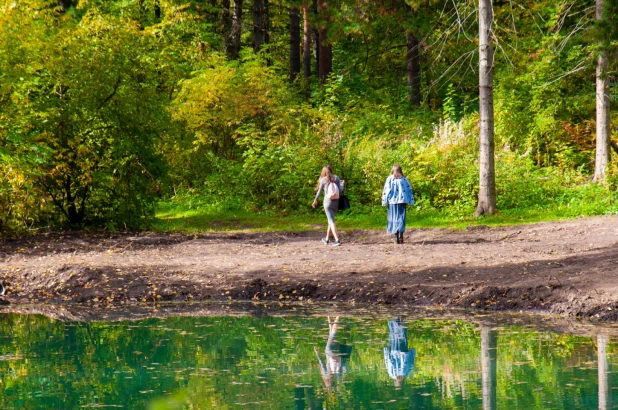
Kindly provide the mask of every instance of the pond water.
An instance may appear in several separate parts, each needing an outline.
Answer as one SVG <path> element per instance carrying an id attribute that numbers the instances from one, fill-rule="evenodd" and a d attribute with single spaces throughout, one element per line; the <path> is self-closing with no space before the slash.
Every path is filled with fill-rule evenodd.
<path id="1" fill-rule="evenodd" d="M 479 409 L 610 409 L 618 406 L 618 381 L 610 366 L 617 360 L 618 343 L 602 333 L 589 337 L 553 333 L 520 326 L 488 326 L 463 320 L 384 316 L 363 317 L 278 315 L 261 317 L 247 316 L 183 317 L 109 322 L 63 322 L 36 315 L 2 314 L 0 320 L 0 409 L 78 409 L 83 408 L 168 409 Z"/>

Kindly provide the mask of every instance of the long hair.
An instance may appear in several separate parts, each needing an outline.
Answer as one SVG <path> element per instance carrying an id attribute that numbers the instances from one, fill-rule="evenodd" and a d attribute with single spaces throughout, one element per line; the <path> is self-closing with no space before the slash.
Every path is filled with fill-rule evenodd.
<path id="1" fill-rule="evenodd" d="M 327 181 L 332 182 L 334 182 L 334 179 L 330 165 L 325 165 L 322 169 L 320 176 L 319 176 L 315 190 L 316 192 L 319 188 L 321 183 L 322 178 L 327 177 Z"/>
<path id="2" fill-rule="evenodd" d="M 404 175 L 401 167 L 399 164 L 395 164 L 392 168 L 391 173 L 395 178 L 402 178 Z"/>

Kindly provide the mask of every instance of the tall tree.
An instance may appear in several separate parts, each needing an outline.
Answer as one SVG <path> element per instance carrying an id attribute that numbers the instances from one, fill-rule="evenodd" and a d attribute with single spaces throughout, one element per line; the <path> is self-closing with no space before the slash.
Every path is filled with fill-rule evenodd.
<path id="1" fill-rule="evenodd" d="M 303 8 L 303 68 L 304 78 L 307 82 L 311 75 L 311 32 L 309 20 L 309 8 L 306 4 Z"/>
<path id="2" fill-rule="evenodd" d="M 300 53 L 300 10 L 297 6 L 292 6 L 289 11 L 290 21 L 289 29 L 290 27 L 290 81 L 293 82 L 299 73 L 301 68 Z"/>
<path id="3" fill-rule="evenodd" d="M 254 0 L 253 5 L 253 48 L 256 53 L 260 51 L 263 45 L 268 43 L 269 38 L 268 33 L 268 0 Z"/>
<path id="4" fill-rule="evenodd" d="M 12 147 L 10 159 L 21 166 L 33 183 L 41 203 L 53 204 L 58 222 L 62 217 L 69 225 L 97 224 L 108 221 L 137 226 L 142 216 L 151 214 L 156 196 L 157 178 L 162 175 L 164 164 L 157 151 L 156 139 L 165 133 L 168 121 L 166 105 L 168 101 L 167 79 L 171 78 L 166 64 L 158 64 L 161 40 L 147 33 L 124 17 L 79 18 L 78 12 L 58 20 L 51 18 L 56 10 L 37 7 L 41 14 L 36 15 L 31 11 L 42 2 L 26 6 L 3 16 L 0 48 L 3 89 L 1 116 L 2 129 L 25 136 L 23 142 Z M 9 54 L 5 50 L 17 50 L 14 43 L 7 42 L 7 29 L 24 34 L 23 43 L 32 48 Z M 19 68 L 31 63 L 40 69 L 26 72 Z M 22 94 L 20 87 L 28 90 L 28 95 Z M 15 78 L 22 78 L 19 82 L 8 83 Z M 27 129 L 29 134 L 22 134 L 21 129 Z M 3 151 L 2 162 L 8 160 Z M 5 62 L 7 54 L 13 61 Z"/>
<path id="5" fill-rule="evenodd" d="M 238 59 L 240 51 L 241 44 L 242 24 L 242 14 L 243 0 L 234 0 L 234 7 L 232 15 L 231 30 L 228 39 L 228 55 L 230 59 L 234 60 Z"/>
<path id="6" fill-rule="evenodd" d="M 318 39 L 319 44 L 318 49 L 319 53 L 318 62 L 318 75 L 321 82 L 325 81 L 332 71 L 332 46 L 328 39 L 328 31 L 331 19 L 330 10 L 327 0 L 318 0 L 317 3 L 319 19 Z"/>
<path id="7" fill-rule="evenodd" d="M 596 74 L 596 145 L 595 166 L 594 181 L 603 181 L 605 178 L 605 172 L 609 161 L 610 151 L 610 105 L 609 82 L 607 75 L 608 60 L 607 55 L 607 50 L 603 47 L 600 51 L 597 59 Z M 596 0 L 596 18 L 599 22 L 604 19 L 604 0 Z"/>
<path id="8" fill-rule="evenodd" d="M 479 160 L 480 164 L 479 181 L 479 192 L 478 203 L 475 215 L 496 213 L 496 197 L 494 151 L 494 115 L 493 92 L 493 74 L 494 56 L 492 43 L 493 37 L 493 9 L 492 0 L 479 0 L 479 102 L 480 124 L 480 145 Z"/>
<path id="9" fill-rule="evenodd" d="M 412 105 L 419 106 L 421 101 L 420 76 L 420 61 L 419 52 L 420 42 L 415 33 L 410 27 L 406 32 L 406 40 L 407 84 L 409 88 L 409 100 Z M 408 15 L 413 19 L 413 9 L 408 4 Z"/>

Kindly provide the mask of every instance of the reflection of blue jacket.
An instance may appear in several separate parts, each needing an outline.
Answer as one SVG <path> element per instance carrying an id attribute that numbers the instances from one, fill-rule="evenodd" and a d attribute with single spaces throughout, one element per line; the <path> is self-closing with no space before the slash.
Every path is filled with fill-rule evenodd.
<path id="1" fill-rule="evenodd" d="M 384 352 L 385 362 L 389 376 L 393 379 L 395 379 L 399 376 L 407 377 L 413 369 L 415 357 L 415 349 L 406 352 L 400 351 L 391 351 L 387 348 L 384 348 Z"/>
<path id="2" fill-rule="evenodd" d="M 389 376 L 394 379 L 395 379 L 399 376 L 407 377 L 411 372 L 413 368 L 415 359 L 415 349 L 408 350 L 407 343 L 407 330 L 405 326 L 398 321 L 388 321 L 389 331 L 389 336 L 390 348 L 384 348 L 384 354 L 385 362 Z"/>
<path id="3" fill-rule="evenodd" d="M 391 174 L 387 179 L 384 186 L 382 197 L 382 205 L 385 206 L 389 204 L 404 204 L 414 205 L 414 198 L 412 189 L 410 184 L 406 177 L 396 178 Z"/>

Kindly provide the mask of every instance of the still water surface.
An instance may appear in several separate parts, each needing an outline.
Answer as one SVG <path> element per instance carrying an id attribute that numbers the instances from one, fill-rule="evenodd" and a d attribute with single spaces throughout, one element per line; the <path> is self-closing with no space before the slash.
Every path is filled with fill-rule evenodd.
<path id="1" fill-rule="evenodd" d="M 586 337 L 541 332 L 525 327 L 489 327 L 460 320 L 328 316 L 206 317 L 179 317 L 118 322 L 63 322 L 36 315 L 0 315 L 0 409 L 81 409 L 86 408 L 159 409 L 469 409 L 610 409 L 618 406 L 618 381 L 611 371 L 618 349 L 616 341 L 602 334 Z"/>

